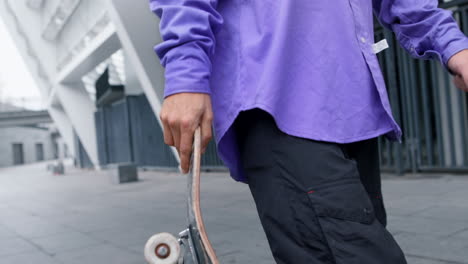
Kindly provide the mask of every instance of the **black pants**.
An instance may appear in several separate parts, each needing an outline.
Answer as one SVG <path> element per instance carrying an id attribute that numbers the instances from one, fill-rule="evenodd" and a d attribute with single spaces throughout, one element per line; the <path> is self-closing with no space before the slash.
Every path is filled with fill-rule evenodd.
<path id="1" fill-rule="evenodd" d="M 377 138 L 348 144 L 341 144 L 317 141 L 287 135 L 278 129 L 272 117 L 267 112 L 257 109 L 242 112 L 236 120 L 235 124 L 243 165 L 246 172 L 250 189 L 256 204 L 258 213 L 274 257 L 277 263 L 300 264 L 405 264 L 406 260 L 402 251 L 386 228 L 386 215 L 382 197 Z"/>

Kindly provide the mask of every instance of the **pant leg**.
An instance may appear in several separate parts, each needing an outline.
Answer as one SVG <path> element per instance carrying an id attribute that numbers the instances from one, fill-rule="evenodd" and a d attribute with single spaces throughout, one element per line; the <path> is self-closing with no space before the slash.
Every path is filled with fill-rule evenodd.
<path id="1" fill-rule="evenodd" d="M 243 166 L 246 172 L 250 189 L 254 198 L 260 219 L 274 257 L 277 263 L 312 264 L 405 264 L 406 260 L 401 250 L 391 235 L 377 219 L 373 205 L 361 181 L 356 160 L 347 157 L 339 144 L 323 142 L 290 136 L 278 130 L 272 117 L 264 111 L 256 109 L 242 112 L 235 123 Z"/>
<path id="2" fill-rule="evenodd" d="M 356 161 L 361 181 L 366 190 L 373 205 L 375 212 L 377 218 L 384 227 L 387 223 L 387 218 L 383 198 L 381 184 L 381 179 L 379 155 L 378 138 L 374 138 L 366 140 L 342 145 L 345 156 Z"/>

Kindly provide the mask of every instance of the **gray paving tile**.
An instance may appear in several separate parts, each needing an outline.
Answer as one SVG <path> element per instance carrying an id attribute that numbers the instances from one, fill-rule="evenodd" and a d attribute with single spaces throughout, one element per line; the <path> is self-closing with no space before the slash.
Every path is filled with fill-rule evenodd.
<path id="1" fill-rule="evenodd" d="M 28 251 L 20 254 L 12 255 L 4 257 L 1 258 L 1 263 L 4 264 L 56 264 L 60 264 L 62 263 L 55 259 L 51 256 L 44 253 L 40 251 Z"/>
<path id="2" fill-rule="evenodd" d="M 223 233 L 210 233 L 210 238 L 219 256 L 221 263 L 257 263 L 256 260 L 260 263 L 274 263 L 266 238 L 262 230 L 253 231 L 251 230 L 242 230 L 236 229 L 234 230 L 230 230 Z"/>
<path id="3" fill-rule="evenodd" d="M 9 238 L 0 240 L 0 257 L 6 256 L 13 255 L 30 251 L 34 251 L 38 249 L 32 245 L 32 244 L 21 238 L 13 237 Z"/>
<path id="4" fill-rule="evenodd" d="M 47 263 L 51 264 L 144 263 L 142 249 L 148 237 L 157 232 L 177 233 L 186 227 L 186 206 L 185 178 L 175 173 L 163 173 L 151 171 L 141 173 L 141 182 L 131 184 L 110 185 L 105 172 L 67 169 L 67 175 L 60 177 L 52 177 L 40 167 L 32 165 L 9 169 L 0 169 L 0 185 L 3 189 L 0 193 L 0 263 L 30 263 L 26 256 L 31 256 L 38 260 L 34 264 Z M 407 255 L 409 264 L 439 264 L 468 263 L 468 223 L 467 219 L 468 206 L 467 177 L 433 176 L 416 175 L 405 178 L 387 177 L 383 183 L 385 200 L 387 207 L 389 230 L 393 233 Z M 226 173 L 205 173 L 202 178 L 202 208 L 210 238 L 217 251 L 222 263 L 274 263 L 247 185 L 237 183 L 231 180 Z"/>
<path id="5" fill-rule="evenodd" d="M 63 218 L 59 220 L 62 225 L 68 228 L 82 232 L 90 232 L 97 231 L 105 229 L 114 228 L 124 228 L 129 224 L 121 219 L 111 217 L 105 213 L 97 213 L 93 214 L 70 217 Z"/>
<path id="6" fill-rule="evenodd" d="M 133 245 L 140 245 L 141 250 L 142 249 L 147 240 L 154 234 L 151 229 L 146 229 L 137 227 L 137 228 L 129 226 L 129 227 L 124 229 L 120 228 L 114 229 L 116 228 L 109 229 L 93 232 L 89 234 L 90 236 L 100 240 L 105 241 L 111 244 L 123 247 Z"/>
<path id="7" fill-rule="evenodd" d="M 65 226 L 56 223 L 51 220 L 37 219 L 33 221 L 20 221 L 9 223 L 5 225 L 21 236 L 31 238 L 39 237 L 69 232 L 71 229 Z"/>
<path id="8" fill-rule="evenodd" d="M 445 219 L 455 221 L 463 221 L 468 223 L 468 207 L 448 206 L 434 206 L 422 211 L 415 214 L 415 215 L 427 218 L 438 219 Z M 467 197 L 467 203 L 468 201 L 468 195 Z"/>
<path id="9" fill-rule="evenodd" d="M 438 200 L 431 196 L 412 195 L 414 196 L 405 196 L 397 198 L 389 199 L 385 199 L 385 205 L 387 210 L 389 214 L 408 216 L 410 216 L 418 213 L 429 208 L 433 207 L 434 202 Z"/>
<path id="10" fill-rule="evenodd" d="M 449 262 L 437 260 L 429 259 L 430 258 L 412 257 L 406 257 L 408 264 L 453 264 L 453 262 Z"/>
<path id="11" fill-rule="evenodd" d="M 133 245 L 128 245 L 123 247 L 130 251 L 131 251 L 136 254 L 140 254 L 138 255 L 144 254 L 144 246 L 146 242 L 146 241 L 141 242 L 140 240 L 139 242 Z"/>
<path id="12" fill-rule="evenodd" d="M 411 233 L 432 235 L 435 236 L 448 236 L 461 231 L 468 227 L 468 222 L 452 221 L 440 219 L 432 219 L 415 216 L 413 217 L 409 217 L 397 219 L 393 220 L 389 225 L 390 227 L 394 229 Z"/>
<path id="13" fill-rule="evenodd" d="M 10 229 L 2 225 L 0 225 L 0 240 L 2 240 L 17 236 L 17 234 L 15 233 Z"/>
<path id="14" fill-rule="evenodd" d="M 18 222 L 19 221 L 23 221 L 21 222 L 28 221 L 33 221 L 39 219 L 39 218 L 35 216 L 21 210 L 17 208 L 11 206 L 6 209 L 6 210 L 2 211 L 1 210 L 2 214 L 0 218 L 0 224 L 6 225 Z"/>
<path id="15" fill-rule="evenodd" d="M 76 250 L 66 251 L 58 253 L 55 257 L 62 263 L 77 264 L 88 264 L 101 263 L 124 264 L 140 264 L 145 263 L 143 254 L 137 254 L 128 250 L 124 248 L 119 248 L 111 245 L 105 244 L 100 244 L 102 245 L 93 246 L 86 248 Z"/>
<path id="16" fill-rule="evenodd" d="M 394 236 L 406 254 L 411 255 L 424 257 L 429 259 L 444 260 L 442 261 L 461 263 L 467 263 L 468 255 L 468 240 L 455 238 L 442 238 L 429 235 L 425 235 L 410 233 L 401 233 Z"/>
<path id="17" fill-rule="evenodd" d="M 466 229 L 465 229 L 459 232 L 452 234 L 452 238 L 453 237 L 460 239 L 468 239 L 468 228 Z"/>
<path id="18" fill-rule="evenodd" d="M 87 247 L 98 245 L 103 243 L 103 241 L 75 231 L 69 231 L 69 232 L 42 237 L 36 238 L 32 238 L 30 241 L 39 246 L 45 251 L 53 255 L 64 251 L 80 249 L 81 248 L 89 248 Z"/>

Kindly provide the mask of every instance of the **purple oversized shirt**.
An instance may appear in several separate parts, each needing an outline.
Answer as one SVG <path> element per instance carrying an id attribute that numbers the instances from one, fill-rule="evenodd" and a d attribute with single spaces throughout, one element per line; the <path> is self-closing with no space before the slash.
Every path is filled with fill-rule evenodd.
<path id="1" fill-rule="evenodd" d="M 211 94 L 214 116 L 215 137 L 220 157 L 228 167 L 233 178 L 239 181 L 247 181 L 241 165 L 232 123 L 240 111 L 255 108 L 262 108 L 273 116 L 280 130 L 290 135 L 322 141 L 345 143 L 368 139 L 384 134 L 391 140 L 401 140 L 401 130 L 393 118 L 384 81 L 374 49 L 373 11 L 384 26 L 393 30 L 402 46 L 415 58 L 437 58 L 445 66 L 452 55 L 468 47 L 468 39 L 459 29 L 450 12 L 437 8 L 437 0 L 150 0 L 151 10 L 161 18 L 160 27 L 163 42 L 154 47 L 165 69 L 165 97 L 176 93 L 191 92 Z"/>

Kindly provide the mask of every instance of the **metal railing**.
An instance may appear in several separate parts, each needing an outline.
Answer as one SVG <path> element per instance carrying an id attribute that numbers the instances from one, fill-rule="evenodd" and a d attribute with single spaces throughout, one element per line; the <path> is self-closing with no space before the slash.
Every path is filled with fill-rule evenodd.
<path id="1" fill-rule="evenodd" d="M 394 116 L 403 131 L 403 140 L 402 144 L 391 142 L 383 138 L 380 139 L 382 169 L 398 173 L 424 171 L 468 172 L 468 95 L 455 88 L 449 75 L 438 61 L 426 61 L 412 59 L 406 51 L 402 49 L 392 33 L 378 26 L 376 30 L 376 39 L 386 38 L 390 44 L 390 49 L 378 55 L 386 82 Z M 449 8 L 454 12 L 454 16 L 464 32 L 468 32 L 468 0 L 454 0 L 452 1 L 440 1 L 440 7 Z"/>

